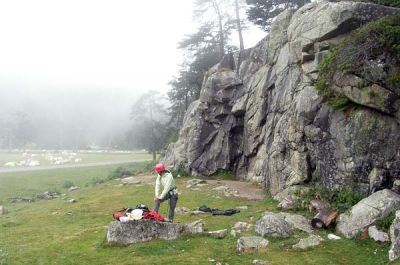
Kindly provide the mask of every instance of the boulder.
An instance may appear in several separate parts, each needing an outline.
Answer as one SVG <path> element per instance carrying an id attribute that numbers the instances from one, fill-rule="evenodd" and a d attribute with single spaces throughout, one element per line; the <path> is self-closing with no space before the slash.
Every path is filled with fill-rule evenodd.
<path id="1" fill-rule="evenodd" d="M 242 237 L 238 239 L 237 244 L 237 251 L 239 252 L 243 252 L 247 250 L 248 249 L 255 249 L 267 247 L 269 245 L 269 241 L 266 239 L 262 237 L 256 236 L 245 236 L 247 237 Z"/>
<path id="2" fill-rule="evenodd" d="M 284 216 L 280 215 L 277 215 L 270 212 L 265 212 L 261 219 L 256 222 L 255 227 L 255 232 L 260 235 L 264 237 L 282 238 L 286 238 L 290 237 L 291 234 L 293 229 L 291 224 L 285 220 Z"/>
<path id="3" fill-rule="evenodd" d="M 400 209 L 400 195 L 388 189 L 385 189 L 372 194 L 358 203 L 352 207 L 350 211 L 345 213 L 340 214 L 337 220 L 337 224 L 336 228 L 337 232 L 343 234 L 347 238 L 353 238 L 359 233 L 366 228 L 372 224 L 377 220 L 384 219 L 392 213 Z"/>
<path id="4" fill-rule="evenodd" d="M 188 225 L 171 223 L 167 222 L 161 222 L 153 220 L 133 220 L 125 222 L 113 221 L 109 225 L 107 236 L 107 242 L 114 242 L 122 244 L 129 244 L 148 241 L 155 239 L 173 240 L 176 239 L 184 233 L 189 233 L 194 234 L 201 233 L 198 227 L 192 227 Z"/>
<path id="5" fill-rule="evenodd" d="M 286 223 L 287 222 L 291 225 L 293 229 L 297 229 L 305 232 L 311 234 L 312 232 L 312 230 L 310 226 L 309 221 L 306 217 L 299 215 L 281 212 L 276 215 L 281 216 L 285 219 Z"/>

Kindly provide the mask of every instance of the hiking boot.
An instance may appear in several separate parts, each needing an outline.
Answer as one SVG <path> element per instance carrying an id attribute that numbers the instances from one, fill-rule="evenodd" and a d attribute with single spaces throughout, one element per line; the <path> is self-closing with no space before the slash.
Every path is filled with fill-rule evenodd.
<path id="1" fill-rule="evenodd" d="M 172 223 L 172 220 L 168 218 L 164 218 L 164 222 L 168 222 Z"/>

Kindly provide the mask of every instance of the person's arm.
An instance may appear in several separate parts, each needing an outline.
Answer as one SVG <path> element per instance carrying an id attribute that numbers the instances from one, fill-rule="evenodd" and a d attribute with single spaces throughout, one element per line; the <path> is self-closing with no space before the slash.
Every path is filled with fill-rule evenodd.
<path id="1" fill-rule="evenodd" d="M 166 175 L 162 177 L 165 178 L 164 188 L 162 194 L 160 196 L 161 199 L 164 199 L 167 194 L 173 187 L 174 186 L 173 177 L 171 173 L 166 173 Z"/>
<path id="2" fill-rule="evenodd" d="M 156 179 L 155 190 L 155 197 L 159 197 L 158 194 L 159 196 L 160 182 L 160 175 L 158 175 Z"/>

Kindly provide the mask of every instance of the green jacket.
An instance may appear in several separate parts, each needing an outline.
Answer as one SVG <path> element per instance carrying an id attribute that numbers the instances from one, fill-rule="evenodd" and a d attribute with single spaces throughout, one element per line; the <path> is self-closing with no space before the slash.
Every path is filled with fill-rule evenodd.
<path id="1" fill-rule="evenodd" d="M 174 179 L 172 175 L 169 171 L 166 171 L 162 177 L 159 173 L 156 180 L 155 189 L 155 196 L 161 198 L 159 199 L 163 199 L 166 197 L 167 193 L 171 191 L 171 195 L 173 194 L 177 194 L 178 192 L 177 188 L 175 184 Z M 164 188 L 160 195 L 160 185 L 161 183 Z"/>

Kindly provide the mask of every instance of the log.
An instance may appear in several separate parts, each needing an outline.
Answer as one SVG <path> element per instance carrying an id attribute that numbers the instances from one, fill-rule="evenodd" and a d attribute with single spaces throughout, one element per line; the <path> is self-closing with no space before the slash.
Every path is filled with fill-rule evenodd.
<path id="1" fill-rule="evenodd" d="M 327 228 L 335 221 L 339 214 L 339 212 L 338 210 L 334 211 L 327 209 L 323 209 L 311 220 L 311 224 L 313 228 Z"/>

